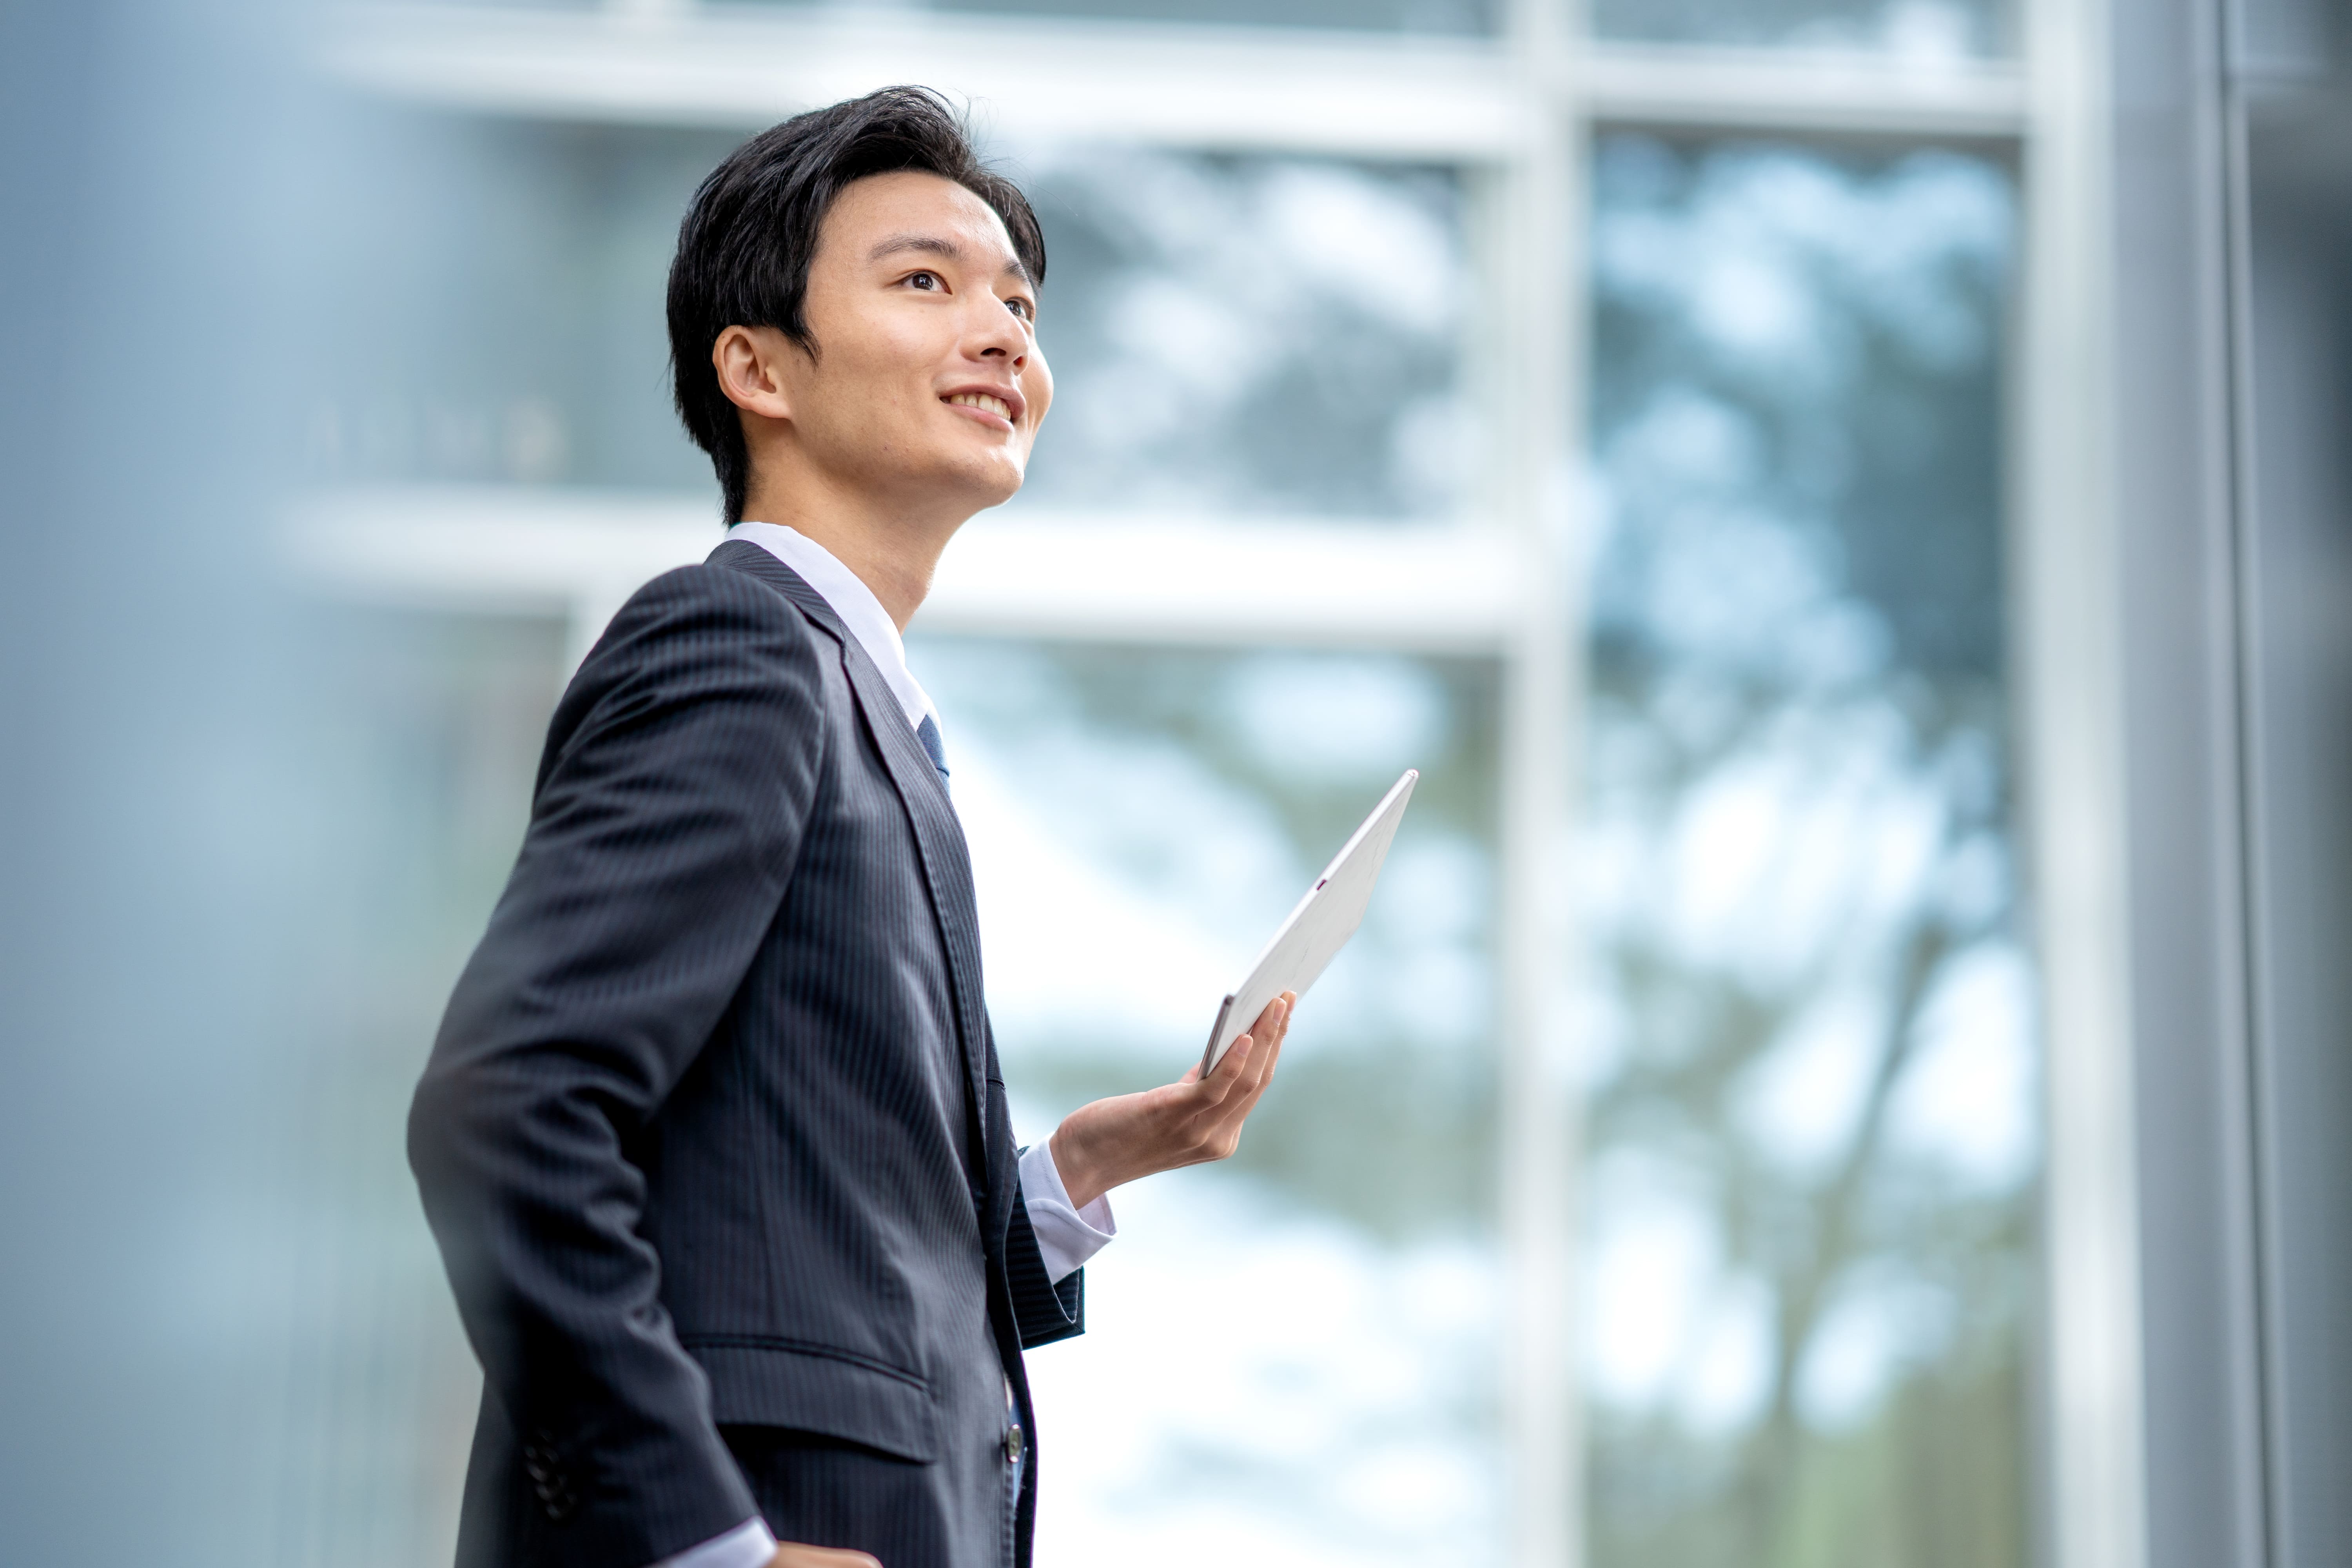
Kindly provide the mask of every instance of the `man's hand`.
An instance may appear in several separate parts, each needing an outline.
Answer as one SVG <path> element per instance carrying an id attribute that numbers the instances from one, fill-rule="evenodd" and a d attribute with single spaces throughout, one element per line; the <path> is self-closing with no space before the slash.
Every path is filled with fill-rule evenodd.
<path id="1" fill-rule="evenodd" d="M 1205 1080 L 1195 1065 L 1176 1083 L 1139 1093 L 1097 1100 L 1076 1110 L 1063 1121 L 1049 1142 L 1054 1162 L 1074 1206 L 1081 1208 L 1112 1188 L 1158 1172 L 1227 1158 L 1236 1151 L 1244 1121 L 1272 1079 L 1297 994 L 1286 993 L 1267 1005 L 1250 1033 L 1237 1037 Z"/>
<path id="2" fill-rule="evenodd" d="M 788 1542 L 781 1544 L 767 1568 L 883 1568 L 878 1560 L 870 1554 L 859 1551 L 833 1549 Z"/>

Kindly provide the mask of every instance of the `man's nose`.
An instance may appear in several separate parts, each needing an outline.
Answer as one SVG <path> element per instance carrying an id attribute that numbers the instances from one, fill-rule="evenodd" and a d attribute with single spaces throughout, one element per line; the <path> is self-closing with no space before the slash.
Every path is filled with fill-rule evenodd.
<path id="1" fill-rule="evenodd" d="M 1017 370 L 1024 363 L 1030 351 L 1028 336 L 1013 310 L 998 300 L 978 307 L 981 318 L 967 346 L 978 358 L 1005 361 Z"/>

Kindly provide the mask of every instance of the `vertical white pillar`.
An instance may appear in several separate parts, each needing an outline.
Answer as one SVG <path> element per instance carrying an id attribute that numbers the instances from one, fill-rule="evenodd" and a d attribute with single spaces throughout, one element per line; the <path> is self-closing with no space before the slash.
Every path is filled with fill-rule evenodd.
<path id="1" fill-rule="evenodd" d="M 1578 1112 L 1568 1039 L 1571 950 L 1568 843 L 1574 739 L 1580 733 L 1581 624 L 1570 479 L 1580 446 L 1585 285 L 1577 247 L 1583 182 L 1581 123 L 1558 96 L 1565 90 L 1568 12 L 1557 0 L 1519 0 L 1510 18 L 1525 123 L 1515 158 L 1501 177 L 1491 256 L 1494 302 L 1507 336 L 1493 347 L 1499 503 L 1521 558 L 1519 615 L 1505 664 L 1502 755 L 1501 952 L 1503 1008 L 1499 1173 L 1508 1292 L 1501 1373 L 1508 1460 L 1507 1560 L 1513 1568 L 1572 1568 L 1583 1559 L 1582 1461 L 1575 1374 L 1574 1275 Z"/>
<path id="2" fill-rule="evenodd" d="M 2050 1548 L 2057 1568 L 2142 1568 L 2146 1557 L 2139 1297 L 2125 819 L 2121 578 L 2113 486 L 2111 159 L 2105 0 L 2036 0 L 2024 8 L 2031 106 L 2025 169 L 2023 301 L 2012 405 L 2018 465 L 2012 503 L 2024 789 L 2042 978 L 2047 1102 L 2044 1260 L 2048 1317 L 2045 1453 L 2050 1468 Z"/>

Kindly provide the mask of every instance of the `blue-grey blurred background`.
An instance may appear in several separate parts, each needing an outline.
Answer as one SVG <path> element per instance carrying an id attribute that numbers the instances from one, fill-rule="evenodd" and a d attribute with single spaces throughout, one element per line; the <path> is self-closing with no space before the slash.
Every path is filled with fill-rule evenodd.
<path id="1" fill-rule="evenodd" d="M 1080 1102 L 1179 1073 L 1260 938 L 1401 768 L 1424 776 L 1365 930 L 1312 995 L 1239 1158 L 1120 1192 L 1085 1339 L 1041 1352 L 1042 1563 L 1571 1568 L 2338 1568 L 2352 1564 L 2352 14 L 2335 0 L 19 0 L 0 23 L 0 1563 L 400 1568 L 446 1562 L 478 1384 L 401 1154 L 404 1108 L 446 994 L 513 858 L 547 715 L 576 659 L 636 584 L 717 542 L 716 489 L 667 408 L 661 287 L 684 202 L 728 148 L 785 114 L 898 80 L 946 89 L 1041 210 L 1050 255 L 1040 333 L 1060 391 L 1024 494 L 958 539 L 908 647 L 942 713 L 979 881 L 991 1001 L 1024 1140 Z"/>

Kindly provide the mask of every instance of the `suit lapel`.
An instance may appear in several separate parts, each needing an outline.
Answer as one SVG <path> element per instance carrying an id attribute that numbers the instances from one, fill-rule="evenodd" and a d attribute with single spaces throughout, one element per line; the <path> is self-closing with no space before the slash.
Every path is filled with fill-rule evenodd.
<path id="1" fill-rule="evenodd" d="M 746 573 L 782 593 L 839 644 L 854 695 L 908 816 L 949 962 L 961 1052 L 966 1074 L 972 1162 L 986 1173 L 992 1194 L 998 1183 L 985 1122 L 988 1101 L 983 1065 L 987 1038 L 975 898 L 968 847 L 938 774 L 880 671 L 820 594 L 771 552 L 748 540 L 723 542 L 708 562 Z"/>

